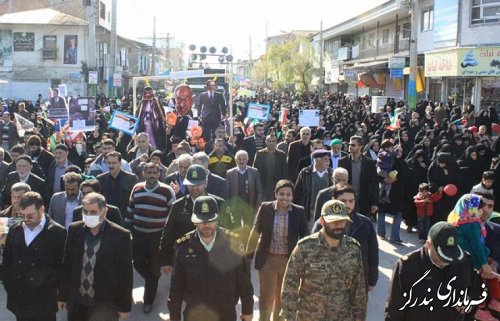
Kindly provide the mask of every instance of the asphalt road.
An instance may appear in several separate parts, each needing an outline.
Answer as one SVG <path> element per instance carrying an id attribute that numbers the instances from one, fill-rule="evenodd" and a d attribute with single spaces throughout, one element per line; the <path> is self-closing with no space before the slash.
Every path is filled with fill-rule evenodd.
<path id="1" fill-rule="evenodd" d="M 384 320 L 384 308 L 389 288 L 393 265 L 399 257 L 418 248 L 418 238 L 415 233 L 409 234 L 406 232 L 404 224 L 402 224 L 401 237 L 405 244 L 401 245 L 395 245 L 383 240 L 379 239 L 380 254 L 379 273 L 379 281 L 374 291 L 370 292 L 369 299 L 368 311 L 366 320 L 373 321 L 380 321 Z M 135 303 L 131 313 L 127 320 L 134 321 L 138 321 L 169 320 L 169 315 L 166 300 L 169 291 L 170 283 L 170 275 L 163 274 L 160 280 L 156 301 L 152 312 L 146 315 L 142 311 L 143 280 L 136 272 L 134 275 L 134 283 L 133 298 Z M 0 321 L 15 321 L 14 315 L 6 309 L 6 294 L 3 287 L 0 287 Z M 258 275 L 255 270 L 252 273 L 252 279 L 254 286 L 255 295 L 254 320 L 258 320 Z M 57 321 L 66 321 L 66 311 L 59 311 Z M 390 231 L 391 216 L 386 218 L 387 231 Z M 213 293 L 216 294 L 216 288 Z"/>

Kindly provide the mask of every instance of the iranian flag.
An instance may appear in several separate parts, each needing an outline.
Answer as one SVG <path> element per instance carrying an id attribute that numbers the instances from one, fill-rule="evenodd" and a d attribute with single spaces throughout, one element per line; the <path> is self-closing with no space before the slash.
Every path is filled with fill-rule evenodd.
<path id="1" fill-rule="evenodd" d="M 393 117 L 389 116 L 391 122 L 390 125 L 386 128 L 392 131 L 396 131 L 400 129 L 400 123 L 399 114 L 401 113 L 396 113 Z"/>

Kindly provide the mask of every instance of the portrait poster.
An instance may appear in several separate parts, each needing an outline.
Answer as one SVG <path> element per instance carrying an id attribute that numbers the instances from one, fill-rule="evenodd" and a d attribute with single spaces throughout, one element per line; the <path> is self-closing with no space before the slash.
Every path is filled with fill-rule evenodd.
<path id="1" fill-rule="evenodd" d="M 78 36 L 76 35 L 65 35 L 64 38 L 64 50 L 63 63 L 66 64 L 77 64 L 78 60 Z"/>
<path id="2" fill-rule="evenodd" d="M 96 121 L 96 115 L 95 106 L 96 104 L 95 97 L 75 97 L 70 99 L 69 104 L 69 124 L 71 132 L 92 131 L 95 129 Z"/>
<path id="3" fill-rule="evenodd" d="M 247 114 L 247 118 L 260 120 L 267 121 L 269 118 L 271 107 L 270 105 L 264 104 L 250 103 L 248 107 Z"/>
<path id="4" fill-rule="evenodd" d="M 138 118 L 126 113 L 119 111 L 115 110 L 113 113 L 109 123 L 110 127 L 123 132 L 129 135 L 134 135 L 137 129 L 138 122 Z"/>
<path id="5" fill-rule="evenodd" d="M 65 84 L 60 84 L 58 87 L 59 91 L 59 95 L 64 97 L 68 96 L 67 93 L 67 85 Z"/>
<path id="6" fill-rule="evenodd" d="M 0 29 L 0 66 L 6 66 L 12 63 L 13 47 L 13 41 L 12 30 L 8 29 Z"/>
<path id="7" fill-rule="evenodd" d="M 13 35 L 13 50 L 17 52 L 32 52 L 34 51 L 35 43 L 35 33 L 33 32 L 14 32 Z"/>
<path id="8" fill-rule="evenodd" d="M 320 111 L 316 109 L 312 110 L 300 110 L 299 113 L 299 126 L 304 126 L 315 127 L 319 126 L 320 115 Z"/>
<path id="9" fill-rule="evenodd" d="M 16 121 L 16 128 L 20 137 L 24 137 L 25 132 L 28 131 L 28 132 L 33 130 L 34 126 L 34 124 L 32 122 L 18 114 L 19 113 L 14 113 L 14 114 Z"/>

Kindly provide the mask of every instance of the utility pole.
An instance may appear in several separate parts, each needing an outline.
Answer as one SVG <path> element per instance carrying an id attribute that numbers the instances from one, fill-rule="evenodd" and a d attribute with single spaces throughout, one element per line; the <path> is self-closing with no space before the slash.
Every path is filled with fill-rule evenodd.
<path id="1" fill-rule="evenodd" d="M 96 7 L 95 0 L 88 0 L 86 3 L 86 14 L 89 25 L 88 26 L 89 37 L 87 46 L 88 50 L 88 60 L 87 65 L 89 71 L 97 71 L 96 46 Z M 89 85 L 87 82 L 87 91 L 88 95 L 94 96 L 97 94 L 96 85 Z M 84 75 L 84 79 L 88 77 L 88 74 Z"/>
<path id="2" fill-rule="evenodd" d="M 154 16 L 153 25 L 153 31 L 152 50 L 152 54 L 151 71 L 151 75 L 154 76 L 155 76 L 156 66 L 156 16 Z"/>
<path id="3" fill-rule="evenodd" d="M 320 96 L 323 90 L 324 77 L 323 60 L 323 53 L 324 49 L 323 38 L 323 22 L 321 19 L 320 26 L 320 71 L 319 90 L 319 91 Z"/>
<path id="4" fill-rule="evenodd" d="M 408 106 L 410 110 L 416 108 L 417 99 L 417 95 L 416 84 L 418 68 L 417 63 L 417 43 L 418 25 L 419 9 L 418 0 L 413 0 L 412 3 L 413 5 L 411 17 L 411 27 L 410 46 L 409 50 L 410 60 L 410 70 L 408 90 Z"/>
<path id="5" fill-rule="evenodd" d="M 251 76 L 253 67 L 252 58 L 252 37 L 253 36 L 249 35 L 249 66 L 249 73 Z"/>
<path id="6" fill-rule="evenodd" d="M 113 76 L 115 72 L 116 61 L 117 39 L 117 0 L 112 0 L 111 17 L 111 27 L 110 52 L 108 64 L 108 89 L 109 97 L 113 96 L 114 91 L 113 82 Z"/>

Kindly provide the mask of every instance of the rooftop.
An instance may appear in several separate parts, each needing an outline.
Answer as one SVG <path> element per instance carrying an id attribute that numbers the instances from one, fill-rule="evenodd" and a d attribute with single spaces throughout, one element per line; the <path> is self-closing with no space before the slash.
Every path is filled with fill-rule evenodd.
<path id="1" fill-rule="evenodd" d="M 79 26 L 83 26 L 88 25 L 87 21 L 74 16 L 69 15 L 53 9 L 47 8 L 43 9 L 31 10 L 13 13 L 5 14 L 0 17 L 0 24 L 33 24 L 56 25 Z"/>

